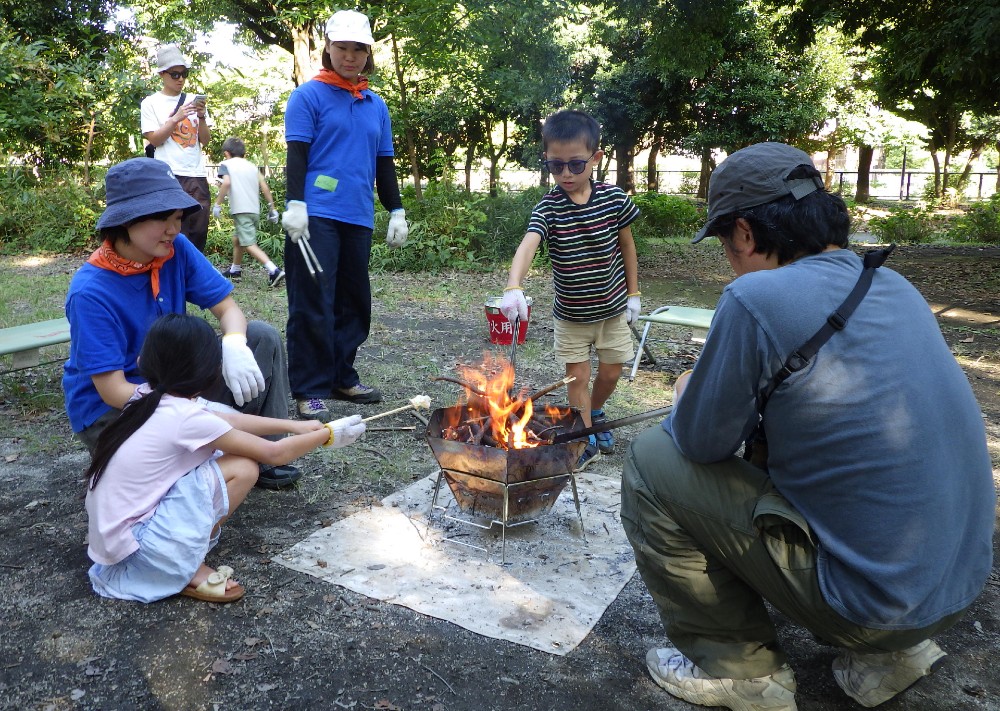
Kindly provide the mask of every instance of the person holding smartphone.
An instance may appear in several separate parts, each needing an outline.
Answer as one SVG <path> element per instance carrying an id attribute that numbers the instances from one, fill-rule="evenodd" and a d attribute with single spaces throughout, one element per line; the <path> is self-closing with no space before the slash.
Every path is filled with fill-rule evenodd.
<path id="1" fill-rule="evenodd" d="M 211 202 L 203 148 L 211 139 L 210 118 L 207 111 L 207 97 L 202 94 L 186 94 L 184 89 L 190 70 L 189 63 L 176 45 L 168 44 L 160 47 L 157 54 L 157 70 L 163 84 L 162 90 L 147 97 L 141 102 L 141 133 L 154 149 L 153 157 L 167 163 L 184 191 L 201 205 L 202 209 L 185 218 L 181 231 L 201 252 L 205 251 L 208 229 Z"/>

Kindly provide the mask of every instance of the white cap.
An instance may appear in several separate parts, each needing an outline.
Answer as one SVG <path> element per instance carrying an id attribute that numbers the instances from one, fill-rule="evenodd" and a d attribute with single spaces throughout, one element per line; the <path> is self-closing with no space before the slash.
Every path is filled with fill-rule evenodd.
<path id="1" fill-rule="evenodd" d="M 371 32 L 371 26 L 367 16 L 359 12 L 351 10 L 336 11 L 326 25 L 326 36 L 331 41 L 355 42 L 370 46 L 375 43 Z"/>
<path id="2" fill-rule="evenodd" d="M 157 71 L 162 72 L 176 66 L 182 66 L 189 69 L 188 62 L 176 44 L 167 44 L 162 46 L 158 49 L 157 56 Z"/>

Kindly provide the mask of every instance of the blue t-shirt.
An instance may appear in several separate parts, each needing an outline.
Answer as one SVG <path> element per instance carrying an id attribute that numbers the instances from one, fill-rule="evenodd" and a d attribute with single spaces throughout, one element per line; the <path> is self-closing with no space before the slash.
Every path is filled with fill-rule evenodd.
<path id="1" fill-rule="evenodd" d="M 228 296 L 233 287 L 182 234 L 174 240 L 175 255 L 163 264 L 159 272 L 160 292 L 158 299 L 153 298 L 149 273 L 127 276 L 86 263 L 73 276 L 66 299 L 65 312 L 70 324 L 70 355 L 64 366 L 63 384 L 67 414 L 74 432 L 84 430 L 112 408 L 102 400 L 92 381 L 92 375 L 121 370 L 129 381 L 138 384 L 145 381 L 138 373 L 137 359 L 147 332 L 154 320 L 167 313 L 185 313 L 187 302 L 206 309 L 215 306 Z"/>
<path id="2" fill-rule="evenodd" d="M 887 267 L 876 270 L 871 288 L 843 330 L 834 334 L 806 368 L 792 375 L 770 397 L 763 418 L 768 444 L 768 469 L 774 485 L 805 518 L 818 545 L 817 575 L 824 598 L 843 617 L 862 626 L 883 629 L 917 629 L 969 605 L 982 588 L 991 568 L 996 498 L 982 417 L 969 383 L 947 345 L 925 300 L 909 282 Z M 779 268 L 745 274 L 727 286 L 719 302 L 706 343 L 682 398 L 664 425 L 684 455 L 697 462 L 717 462 L 734 454 L 757 421 L 755 398 L 793 351 L 813 336 L 854 287 L 862 268 L 860 257 L 845 248 L 806 257 Z"/>
<path id="3" fill-rule="evenodd" d="M 368 90 L 362 91 L 362 99 L 356 99 L 346 90 L 312 79 L 295 89 L 288 100 L 285 117 L 285 140 L 310 143 L 304 198 L 310 216 L 323 217 L 370 228 L 374 228 L 374 193 L 376 156 L 394 156 L 392 127 L 387 107 L 379 96 Z"/>

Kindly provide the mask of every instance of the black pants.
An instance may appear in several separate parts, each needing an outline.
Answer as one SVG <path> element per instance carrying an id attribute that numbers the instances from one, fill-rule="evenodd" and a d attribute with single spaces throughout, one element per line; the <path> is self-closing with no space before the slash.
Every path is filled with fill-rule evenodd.
<path id="1" fill-rule="evenodd" d="M 181 231 L 197 248 L 200 252 L 204 253 L 206 248 L 211 202 L 208 182 L 206 177 L 199 177 L 177 176 L 178 181 L 184 191 L 201 205 L 202 209 L 188 216 L 183 220 Z"/>

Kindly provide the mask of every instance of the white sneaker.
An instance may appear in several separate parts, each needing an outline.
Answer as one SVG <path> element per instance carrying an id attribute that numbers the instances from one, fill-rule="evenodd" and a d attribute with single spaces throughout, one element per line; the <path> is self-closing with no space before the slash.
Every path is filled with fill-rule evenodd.
<path id="1" fill-rule="evenodd" d="M 941 664 L 946 654 L 930 639 L 898 652 L 864 654 L 844 650 L 832 663 L 833 674 L 837 683 L 847 695 L 865 707 L 874 707 L 892 698 L 908 688 L 921 678 L 934 672 Z"/>
<path id="2" fill-rule="evenodd" d="M 703 671 L 676 649 L 672 648 L 650 649 L 646 658 L 647 666 L 655 682 L 672 695 L 694 704 L 727 708 L 733 711 L 797 711 L 795 699 L 796 683 L 791 668 L 786 664 L 769 676 L 750 679 L 732 679 L 716 678 Z"/>

